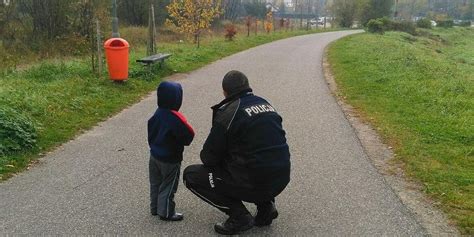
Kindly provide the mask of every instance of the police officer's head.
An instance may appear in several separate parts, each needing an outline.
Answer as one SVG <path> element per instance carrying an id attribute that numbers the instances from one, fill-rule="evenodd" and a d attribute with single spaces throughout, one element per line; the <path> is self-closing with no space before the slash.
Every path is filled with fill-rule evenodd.
<path id="1" fill-rule="evenodd" d="M 224 77 L 222 83 L 222 87 L 226 98 L 242 92 L 243 91 L 250 89 L 248 78 L 242 72 L 234 70 L 232 70 L 227 73 Z"/>

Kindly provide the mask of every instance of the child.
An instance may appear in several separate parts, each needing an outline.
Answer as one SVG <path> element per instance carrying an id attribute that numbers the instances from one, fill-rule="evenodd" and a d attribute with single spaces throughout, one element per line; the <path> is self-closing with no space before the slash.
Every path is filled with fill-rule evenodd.
<path id="1" fill-rule="evenodd" d="M 194 132 L 184 116 L 178 111 L 181 106 L 183 93 L 181 84 L 173 82 L 162 82 L 157 89 L 158 107 L 155 113 L 148 121 L 148 141 L 150 148 L 149 174 L 150 186 L 150 197 L 151 201 L 150 206 L 152 215 L 159 215 L 160 219 L 168 221 L 179 221 L 183 219 L 183 215 L 175 212 L 175 207 L 174 196 L 178 185 L 181 162 L 183 158 L 183 154 L 184 146 L 190 145 L 194 137 Z"/>

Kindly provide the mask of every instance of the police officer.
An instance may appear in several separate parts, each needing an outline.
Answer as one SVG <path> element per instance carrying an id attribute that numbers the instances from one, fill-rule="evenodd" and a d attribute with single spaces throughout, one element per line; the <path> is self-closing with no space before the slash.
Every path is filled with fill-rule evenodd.
<path id="1" fill-rule="evenodd" d="M 290 181 L 290 157 L 289 148 L 286 142 L 285 133 L 282 127 L 282 119 L 273 107 L 264 99 L 253 94 L 247 78 L 241 71 L 230 71 L 224 76 L 222 84 L 225 98 L 222 102 L 212 107 L 213 113 L 211 130 L 200 154 L 203 165 L 191 165 L 184 170 L 183 179 L 186 187 L 196 195 L 206 202 L 227 214 L 229 218 L 223 223 L 219 223 L 214 226 L 215 231 L 221 234 L 236 234 L 256 226 L 268 226 L 278 215 L 275 205 L 275 197 L 281 193 Z M 257 213 L 254 219 L 241 201 L 253 203 L 257 205 Z"/>

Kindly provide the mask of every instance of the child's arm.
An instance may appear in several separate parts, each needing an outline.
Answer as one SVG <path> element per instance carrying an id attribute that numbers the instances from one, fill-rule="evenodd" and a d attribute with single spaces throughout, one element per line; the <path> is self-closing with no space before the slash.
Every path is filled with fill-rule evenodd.
<path id="1" fill-rule="evenodd" d="M 191 125 L 187 122 L 187 120 L 183 114 L 177 111 L 172 110 L 171 112 L 178 118 L 178 127 L 177 125 L 175 132 L 175 136 L 179 139 L 177 140 L 183 144 L 181 145 L 186 145 L 184 146 L 190 145 L 193 139 L 195 134 L 194 130 Z"/>
<path id="2" fill-rule="evenodd" d="M 147 123 L 148 141 L 149 146 L 151 146 L 153 142 L 153 140 L 156 136 L 158 132 L 157 128 L 156 130 L 157 125 L 156 121 L 157 121 L 156 111 L 155 114 L 149 119 Z"/>

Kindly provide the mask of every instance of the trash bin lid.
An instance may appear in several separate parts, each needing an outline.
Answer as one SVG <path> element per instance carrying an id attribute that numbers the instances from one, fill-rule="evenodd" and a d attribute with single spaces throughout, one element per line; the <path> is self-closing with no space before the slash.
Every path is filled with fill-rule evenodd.
<path id="1" fill-rule="evenodd" d="M 128 42 L 124 39 L 120 38 L 110 38 L 112 39 L 108 39 L 104 44 L 105 49 L 106 48 L 113 49 L 117 49 L 128 48 L 130 47 Z"/>

